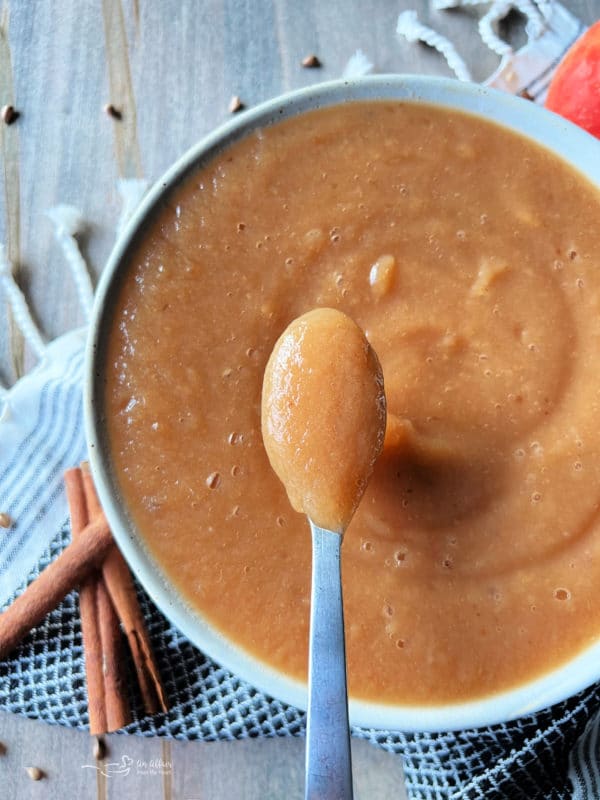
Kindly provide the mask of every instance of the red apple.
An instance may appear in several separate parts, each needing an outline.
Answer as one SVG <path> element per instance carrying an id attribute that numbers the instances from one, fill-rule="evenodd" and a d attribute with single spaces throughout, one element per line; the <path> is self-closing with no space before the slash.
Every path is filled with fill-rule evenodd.
<path id="1" fill-rule="evenodd" d="M 551 82 L 545 104 L 547 108 L 572 121 L 600 139 L 600 20 L 587 30 L 568 51 L 560 63 Z"/>

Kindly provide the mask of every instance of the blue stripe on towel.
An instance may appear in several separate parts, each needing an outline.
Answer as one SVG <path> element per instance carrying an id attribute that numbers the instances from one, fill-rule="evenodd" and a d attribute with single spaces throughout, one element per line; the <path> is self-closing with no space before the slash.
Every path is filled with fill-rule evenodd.
<path id="1" fill-rule="evenodd" d="M 7 496 L 14 493 L 15 482 L 24 474 L 29 474 L 32 465 L 31 461 L 39 450 L 40 443 L 47 437 L 56 416 L 56 403 L 60 401 L 61 395 L 65 388 L 65 384 L 69 384 L 75 378 L 80 381 L 79 371 L 83 358 L 82 352 L 78 351 L 68 360 L 64 376 L 49 380 L 42 391 L 42 397 L 38 410 L 38 416 L 29 434 L 23 441 L 21 446 L 0 476 L 0 486 L 8 479 L 8 484 L 3 486 L 3 492 Z M 49 413 L 47 409 L 48 403 L 52 404 Z M 21 486 L 18 491 L 22 491 Z"/>
<path id="2" fill-rule="evenodd" d="M 0 541 L 0 554 L 4 555 L 0 567 L 0 573 L 4 570 L 23 546 L 28 538 L 31 524 L 49 503 L 48 493 L 55 494 L 56 484 L 62 484 L 62 472 L 68 466 L 66 457 L 73 449 L 72 458 L 80 457 L 82 448 L 80 436 L 82 428 L 81 413 L 81 384 L 79 379 L 83 356 L 79 351 L 69 362 L 69 383 L 64 382 L 53 390 L 51 398 L 52 412 L 43 421 L 43 428 L 31 443 L 35 450 L 35 457 L 29 449 L 30 461 L 23 464 L 23 458 L 13 464 L 14 477 L 11 488 L 11 494 L 15 501 L 9 507 L 16 520 L 21 531 L 17 539 L 13 536 Z M 61 424 L 55 428 L 57 407 L 60 412 L 59 417 Z M 59 447 L 66 440 L 66 447 Z M 50 432 L 51 440 L 46 441 Z M 10 545 L 10 553 L 5 552 Z"/>
<path id="3" fill-rule="evenodd" d="M 590 721 L 576 745 L 572 750 L 569 761 L 569 778 L 573 786 L 572 800 L 600 800 L 600 771 L 599 767 L 600 755 L 598 748 L 598 742 L 600 723 L 600 715 L 596 714 Z"/>

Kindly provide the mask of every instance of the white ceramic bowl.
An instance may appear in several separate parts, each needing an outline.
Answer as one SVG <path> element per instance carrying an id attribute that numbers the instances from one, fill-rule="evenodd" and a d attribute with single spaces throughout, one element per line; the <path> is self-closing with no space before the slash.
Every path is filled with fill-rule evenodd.
<path id="1" fill-rule="evenodd" d="M 381 99 L 426 102 L 479 115 L 521 133 L 553 151 L 600 188 L 600 142 L 567 121 L 524 100 L 475 85 L 447 79 L 410 76 L 375 76 L 352 81 L 339 81 L 311 87 L 275 99 L 232 119 L 185 154 L 152 189 L 116 244 L 99 285 L 87 356 L 85 410 L 90 459 L 99 494 L 117 541 L 131 567 L 156 604 L 193 643 L 224 666 L 267 693 L 300 708 L 307 708 L 306 686 L 270 668 L 227 639 L 182 600 L 146 549 L 120 500 L 111 465 L 103 422 L 101 356 L 111 316 L 111 298 L 131 245 L 142 232 L 148 215 L 172 188 L 193 171 L 252 130 L 313 109 L 354 100 Z M 571 661 L 528 684 L 483 699 L 433 707 L 385 705 L 350 700 L 350 720 L 355 725 L 391 730 L 426 731 L 468 728 L 507 721 L 562 700 L 600 679 L 600 642 L 575 656 Z"/>

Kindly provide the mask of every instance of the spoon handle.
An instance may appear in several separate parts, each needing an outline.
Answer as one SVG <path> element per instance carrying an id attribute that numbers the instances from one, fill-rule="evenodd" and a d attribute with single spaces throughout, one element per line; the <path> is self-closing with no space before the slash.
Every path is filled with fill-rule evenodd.
<path id="1" fill-rule="evenodd" d="M 352 800 L 353 795 L 348 715 L 340 551 L 343 536 L 319 527 L 309 520 L 312 534 L 312 579 L 309 660 L 309 696 L 307 726 L 305 800 Z"/>

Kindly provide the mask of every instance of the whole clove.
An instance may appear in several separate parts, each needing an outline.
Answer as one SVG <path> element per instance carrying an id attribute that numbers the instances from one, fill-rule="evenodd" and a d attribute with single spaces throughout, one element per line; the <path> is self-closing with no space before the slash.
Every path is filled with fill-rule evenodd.
<path id="1" fill-rule="evenodd" d="M 34 766 L 29 766 L 25 768 L 31 780 L 38 781 L 45 777 L 45 773 L 38 767 Z"/>
<path id="2" fill-rule="evenodd" d="M 11 125 L 19 118 L 20 114 L 12 105 L 8 104 L 3 106 L 0 110 L 0 115 L 3 122 L 7 125 Z"/>
<path id="3" fill-rule="evenodd" d="M 107 750 L 105 742 L 103 738 L 99 737 L 95 737 L 93 749 L 93 755 L 96 760 L 101 760 L 105 758 Z"/>
<path id="4" fill-rule="evenodd" d="M 246 105 L 242 101 L 239 96 L 235 95 L 231 99 L 229 105 L 229 109 L 230 113 L 236 113 L 244 109 Z"/>
<path id="5" fill-rule="evenodd" d="M 318 57 L 314 54 L 309 54 L 303 59 L 301 63 L 302 67 L 307 68 L 320 68 L 322 65 L 322 63 Z"/>
<path id="6" fill-rule="evenodd" d="M 103 108 L 104 112 L 109 116 L 117 120 L 121 120 L 123 115 L 121 110 L 116 108 L 113 104 L 106 104 Z"/>
<path id="7" fill-rule="evenodd" d="M 527 90 L 528 89 L 522 89 L 522 90 L 518 92 L 518 96 L 522 98 L 527 100 L 532 101 L 535 99 Z"/>

